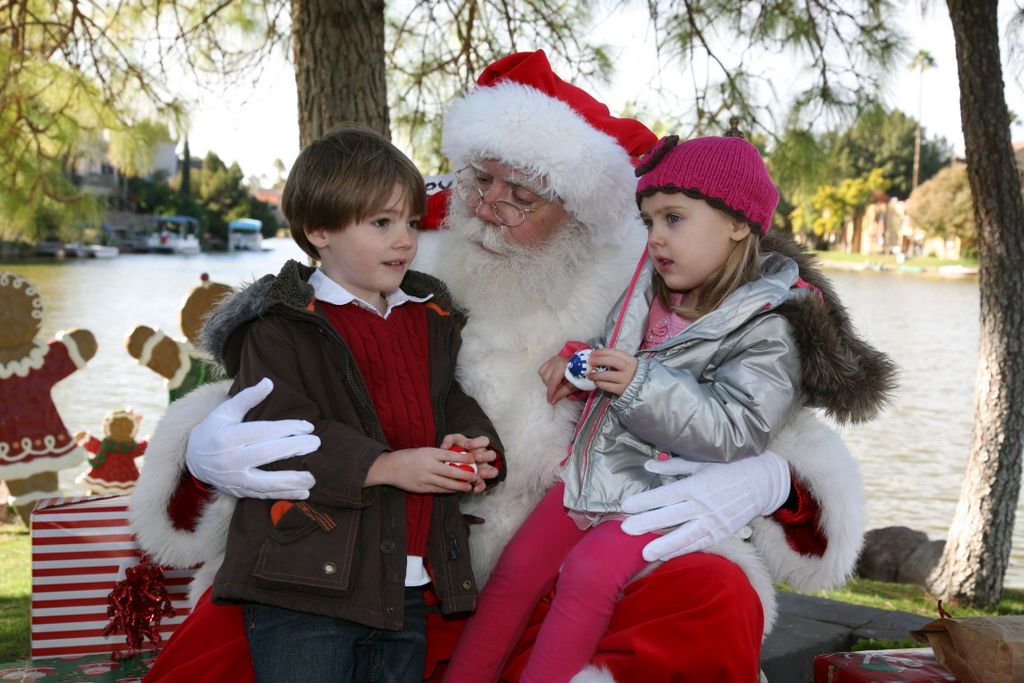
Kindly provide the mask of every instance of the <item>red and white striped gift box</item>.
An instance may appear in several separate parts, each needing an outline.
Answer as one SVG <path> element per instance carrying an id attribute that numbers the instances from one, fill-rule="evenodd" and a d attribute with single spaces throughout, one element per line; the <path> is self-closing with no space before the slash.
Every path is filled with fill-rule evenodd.
<path id="1" fill-rule="evenodd" d="M 31 527 L 32 555 L 32 592 L 31 657 L 37 658 L 110 652 L 126 648 L 125 634 L 102 635 L 109 621 L 107 614 L 107 596 L 118 581 L 124 578 L 126 569 L 139 563 L 140 550 L 131 532 L 128 517 L 128 495 L 114 496 L 59 498 L 40 501 L 32 515 Z M 162 620 L 159 631 L 165 641 L 188 614 L 187 592 L 194 570 L 177 570 L 164 568 L 165 583 L 176 615 Z"/>

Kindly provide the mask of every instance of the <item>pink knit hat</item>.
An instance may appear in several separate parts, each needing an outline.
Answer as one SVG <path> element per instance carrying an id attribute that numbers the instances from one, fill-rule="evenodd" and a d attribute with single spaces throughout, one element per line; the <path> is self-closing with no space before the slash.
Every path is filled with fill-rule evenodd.
<path id="1" fill-rule="evenodd" d="M 659 191 L 676 191 L 707 201 L 714 207 L 748 221 L 758 227 L 763 235 L 769 230 L 779 198 L 779 194 L 759 153 L 753 145 L 741 137 L 705 137 L 690 139 L 678 145 L 678 137 L 673 135 L 661 139 L 635 170 L 639 179 L 636 192 L 637 204 L 644 197 Z"/>

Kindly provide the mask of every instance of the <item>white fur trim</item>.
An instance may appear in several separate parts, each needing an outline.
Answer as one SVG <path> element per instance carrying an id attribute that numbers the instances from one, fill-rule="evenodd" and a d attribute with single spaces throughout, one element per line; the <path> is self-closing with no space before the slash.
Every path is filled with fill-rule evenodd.
<path id="1" fill-rule="evenodd" d="M 775 580 L 802 591 L 826 590 L 841 585 L 852 573 L 863 542 L 865 527 L 865 505 L 862 479 L 856 463 L 838 435 L 814 416 L 812 411 L 806 409 L 799 412 L 770 444 L 773 451 L 788 461 L 793 472 L 819 503 L 821 510 L 820 527 L 828 540 L 827 549 L 821 557 L 799 554 L 788 545 L 783 528 L 771 518 L 758 518 L 751 523 L 754 533 L 751 540 L 762 554 Z"/>
<path id="2" fill-rule="evenodd" d="M 632 223 L 626 218 L 638 213 L 635 200 L 636 179 L 628 154 L 614 138 L 595 128 L 566 103 L 523 84 L 506 82 L 488 87 L 480 87 L 452 103 L 443 120 L 442 149 L 455 168 L 461 168 L 473 160 L 491 158 L 545 178 L 551 188 L 564 201 L 565 209 L 591 229 L 595 243 L 601 246 L 619 243 L 624 228 Z"/>
<path id="3" fill-rule="evenodd" d="M 569 683 L 615 683 L 615 680 L 610 671 L 603 668 L 589 665 L 571 678 Z"/>
<path id="4" fill-rule="evenodd" d="M 77 345 L 73 337 L 63 330 L 55 334 L 55 339 L 63 344 L 66 348 L 70 358 L 77 368 L 80 369 L 84 367 L 87 361 L 83 358 Z"/>
<path id="5" fill-rule="evenodd" d="M 234 498 L 218 491 L 203 510 L 195 530 L 191 532 L 174 527 L 167 508 L 186 466 L 185 455 L 187 441 L 191 430 L 227 397 L 230 380 L 202 386 L 171 405 L 158 425 L 147 447 L 144 467 L 129 504 L 129 517 L 140 546 L 160 564 L 184 568 L 207 562 L 221 554 L 226 544 L 227 530 L 236 502 Z"/>
<path id="6" fill-rule="evenodd" d="M 196 572 L 189 586 L 188 599 L 188 604 L 190 609 L 194 608 L 199 599 L 206 590 L 211 587 L 216 574 L 222 564 L 224 557 L 223 551 L 204 563 Z"/>

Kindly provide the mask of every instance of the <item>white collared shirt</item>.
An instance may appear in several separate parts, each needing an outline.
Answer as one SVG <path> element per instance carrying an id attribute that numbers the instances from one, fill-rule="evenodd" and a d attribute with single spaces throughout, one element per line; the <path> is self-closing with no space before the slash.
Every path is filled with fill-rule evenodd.
<path id="1" fill-rule="evenodd" d="M 328 277 L 319 268 L 309 277 L 309 283 L 314 289 L 314 295 L 317 300 L 334 305 L 344 305 L 352 303 L 387 319 L 394 308 L 409 302 L 423 303 L 433 297 L 432 293 L 425 297 L 416 297 L 406 294 L 400 287 L 385 296 L 387 307 L 383 314 L 375 307 L 350 293 L 346 288 Z M 405 587 L 422 586 L 430 583 L 431 579 L 425 568 L 423 556 L 408 555 L 405 582 Z"/>
<path id="2" fill-rule="evenodd" d="M 432 298 L 432 294 L 422 297 L 415 297 L 407 294 L 400 287 L 385 296 L 387 307 L 383 314 L 374 306 L 350 293 L 345 287 L 330 278 L 318 268 L 309 278 L 309 283 L 314 289 L 315 298 L 326 303 L 337 305 L 355 304 L 387 319 L 394 308 L 408 302 L 422 303 Z"/>

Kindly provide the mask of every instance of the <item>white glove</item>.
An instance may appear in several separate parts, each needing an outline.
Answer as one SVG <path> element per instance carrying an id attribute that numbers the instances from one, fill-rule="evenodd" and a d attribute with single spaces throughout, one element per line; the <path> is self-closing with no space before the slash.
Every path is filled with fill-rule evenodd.
<path id="1" fill-rule="evenodd" d="M 319 437 L 312 435 L 313 425 L 305 420 L 286 420 L 242 422 L 245 415 L 268 396 L 273 388 L 273 382 L 265 377 L 256 385 L 245 389 L 222 403 L 190 432 L 186 452 L 188 470 L 199 480 L 235 497 L 282 499 L 306 499 L 315 481 L 313 473 L 302 471 L 265 471 L 256 468 L 268 463 L 317 450 L 321 446 Z"/>
<path id="2" fill-rule="evenodd" d="M 769 450 L 759 455 L 728 463 L 694 463 L 678 457 L 663 461 L 651 460 L 645 463 L 645 469 L 653 473 L 665 475 L 691 475 L 686 478 L 626 498 L 623 502 L 623 511 L 632 515 L 622 523 L 622 530 L 634 536 L 654 530 L 678 527 L 646 545 L 642 552 L 646 561 L 665 560 L 705 549 L 738 532 L 756 517 L 771 514 L 787 500 L 790 490 L 790 476 L 788 463 Z"/>

